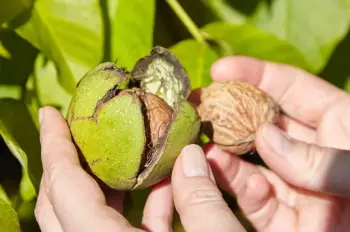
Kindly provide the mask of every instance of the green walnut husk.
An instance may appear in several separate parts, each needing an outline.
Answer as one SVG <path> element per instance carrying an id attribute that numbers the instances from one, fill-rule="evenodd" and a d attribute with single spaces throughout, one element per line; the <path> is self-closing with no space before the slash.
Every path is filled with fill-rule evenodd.
<path id="1" fill-rule="evenodd" d="M 67 119 L 74 141 L 79 150 L 86 169 L 102 183 L 114 189 L 125 190 L 132 190 L 144 188 L 154 185 L 170 175 L 175 161 L 184 146 L 194 142 L 197 138 L 201 123 L 196 108 L 186 100 L 190 92 L 190 83 L 185 71 L 174 55 L 164 48 L 158 46 L 153 48 L 150 55 L 142 58 L 135 65 L 131 73 L 111 62 L 99 64 L 84 75 L 77 85 L 75 93 L 70 104 Z"/>

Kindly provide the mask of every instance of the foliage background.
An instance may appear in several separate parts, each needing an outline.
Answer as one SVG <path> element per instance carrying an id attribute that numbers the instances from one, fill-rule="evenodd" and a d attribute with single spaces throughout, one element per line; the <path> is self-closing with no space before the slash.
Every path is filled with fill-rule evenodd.
<path id="1" fill-rule="evenodd" d="M 350 0 L 277 0 L 271 1 L 257 0 L 75 0 L 0 0 L 0 175 L 1 179 L 0 198 L 0 231 L 34 231 L 39 231 L 33 213 L 42 170 L 41 166 L 37 114 L 39 107 L 47 105 L 58 107 L 65 116 L 74 86 L 85 72 L 100 62 L 118 60 L 117 64 L 131 68 L 137 59 L 148 54 L 153 45 L 161 45 L 168 48 L 181 60 L 189 75 L 193 88 L 203 87 L 211 83 L 209 71 L 211 64 L 222 56 L 233 55 L 245 55 L 296 66 L 318 75 L 346 91 L 350 91 L 350 68 L 348 56 L 350 49 L 349 23 L 350 15 Z M 130 194 L 126 202 L 126 215 L 135 225 L 139 224 L 148 189 Z M 231 207 L 246 226 L 252 230 L 237 209 L 234 198 L 224 195 Z M 175 216 L 174 225 L 175 231 L 182 231 L 180 221 Z"/>

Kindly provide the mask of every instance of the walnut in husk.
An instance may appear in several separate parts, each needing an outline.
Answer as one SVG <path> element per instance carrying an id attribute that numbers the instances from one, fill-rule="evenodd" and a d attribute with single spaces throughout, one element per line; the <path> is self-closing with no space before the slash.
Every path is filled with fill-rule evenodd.
<path id="1" fill-rule="evenodd" d="M 81 152 L 89 172 L 102 183 L 114 189 L 131 190 L 148 187 L 153 185 L 170 175 L 174 162 L 184 146 L 196 140 L 200 127 L 199 115 L 196 109 L 187 99 L 190 89 L 188 77 L 176 57 L 164 48 L 160 47 L 155 47 L 149 56 L 139 59 L 131 73 L 109 62 L 98 65 L 85 74 L 77 86 L 76 91 L 72 99 L 67 118 L 68 123 L 75 143 Z"/>
<path id="2" fill-rule="evenodd" d="M 214 82 L 209 86 L 202 89 L 200 104 L 198 108 L 202 123 L 202 131 L 224 150 L 240 155 L 253 151 L 255 149 L 254 140 L 256 131 L 261 124 L 265 122 L 276 123 L 278 119 L 280 110 L 279 106 L 268 94 L 256 87 L 244 82 L 236 81 L 226 81 L 222 82 Z"/>

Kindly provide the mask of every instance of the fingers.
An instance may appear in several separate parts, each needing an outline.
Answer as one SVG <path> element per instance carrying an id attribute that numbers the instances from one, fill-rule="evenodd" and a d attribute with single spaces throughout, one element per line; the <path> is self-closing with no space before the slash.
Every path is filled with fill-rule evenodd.
<path id="1" fill-rule="evenodd" d="M 146 231 L 150 231 L 159 232 L 165 231 L 167 232 L 172 230 L 173 205 L 172 190 L 169 179 L 167 179 L 152 187 L 151 192 L 148 197 L 146 203 L 142 220 L 142 226 Z"/>
<path id="2" fill-rule="evenodd" d="M 172 176 L 172 186 L 174 197 L 175 206 L 180 216 L 181 221 L 186 231 L 246 231 L 233 214 L 224 200 L 219 190 L 216 185 L 210 169 L 203 152 L 199 146 L 195 145 L 190 145 L 185 147 L 175 164 Z"/>
<path id="3" fill-rule="evenodd" d="M 317 130 L 318 134 L 317 139 L 317 144 L 324 146 L 331 146 L 336 148 L 350 150 L 350 123 L 349 119 L 350 111 L 350 98 L 347 98 L 332 107 L 324 116 L 322 121 Z"/>
<path id="4" fill-rule="evenodd" d="M 44 182 L 42 180 L 35 209 L 35 216 L 38 223 L 42 232 L 63 232 L 62 228 L 55 214 L 54 213 L 52 206 L 47 197 L 45 190 Z"/>
<path id="5" fill-rule="evenodd" d="M 287 116 L 283 114 L 281 114 L 277 123 L 278 126 L 289 135 L 294 138 L 300 140 L 307 142 L 313 143 L 316 142 L 316 131 L 313 129 L 302 124 Z"/>
<path id="6" fill-rule="evenodd" d="M 125 229 L 130 227 L 127 221 L 113 209 L 107 206 L 103 193 L 97 184 L 80 166 L 76 150 L 71 140 L 69 129 L 64 119 L 57 110 L 51 107 L 44 107 L 40 113 L 40 137 L 41 141 L 43 166 L 45 175 L 44 177 L 47 196 L 60 223 L 64 231 L 112 231 Z"/>
<path id="7" fill-rule="evenodd" d="M 323 116 L 332 105 L 348 96 L 345 92 L 341 90 L 321 79 L 303 71 L 287 65 L 261 61 L 253 58 L 243 57 L 226 57 L 214 64 L 211 71 L 213 79 L 217 81 L 234 79 L 244 81 L 255 85 L 269 93 L 281 106 L 286 114 L 310 126 L 315 127 L 319 124 Z"/>
<path id="8" fill-rule="evenodd" d="M 257 132 L 256 139 L 256 146 L 259 153 L 267 165 L 285 180 L 290 183 L 299 187 L 314 191 L 332 193 L 332 194 L 350 196 L 350 185 L 348 180 L 350 175 L 350 152 L 345 150 L 339 150 L 331 148 L 322 147 L 292 139 L 275 126 L 270 124 L 266 124 L 261 126 Z"/>
<path id="9" fill-rule="evenodd" d="M 244 215 L 258 231 L 288 231 L 293 229 L 295 221 L 296 215 L 290 207 L 290 205 L 295 205 L 295 201 L 282 203 L 277 199 L 294 199 L 287 195 L 293 193 L 286 185 L 279 181 L 277 177 L 271 174 L 266 176 L 265 170 L 242 160 L 238 157 L 223 151 L 218 146 L 214 145 L 207 148 L 207 157 L 220 186 L 229 193 L 236 196 L 238 204 Z"/>

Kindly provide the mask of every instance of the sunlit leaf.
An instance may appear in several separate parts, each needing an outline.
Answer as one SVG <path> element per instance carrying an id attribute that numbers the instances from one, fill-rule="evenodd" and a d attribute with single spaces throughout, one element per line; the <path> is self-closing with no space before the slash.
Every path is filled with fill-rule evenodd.
<path id="1" fill-rule="evenodd" d="M 38 115 L 39 109 L 41 106 L 38 98 L 36 86 L 35 82 L 33 75 L 29 75 L 31 76 L 29 77 L 25 87 L 23 90 L 24 93 L 23 94 L 22 99 L 25 104 L 26 105 L 36 127 L 39 128 Z M 61 88 L 62 88 L 60 85 L 58 86 Z M 48 86 L 45 87 L 48 88 Z"/>
<path id="2" fill-rule="evenodd" d="M 207 7 L 211 8 L 220 19 L 227 22 L 236 24 L 243 23 L 245 20 L 245 16 L 241 13 L 232 7 L 224 0 L 201 0 Z"/>
<path id="3" fill-rule="evenodd" d="M 255 11 L 248 20 L 248 21 L 254 25 L 259 24 L 269 23 L 270 17 L 270 10 L 268 4 L 266 0 L 261 0 L 263 1 L 259 1 L 258 5 L 256 7 Z"/>
<path id="4" fill-rule="evenodd" d="M 130 71 L 138 59 L 144 56 L 148 55 L 153 45 L 153 32 L 155 13 L 155 0 L 119 0 L 115 10 L 116 12 L 111 20 L 112 24 L 111 43 L 112 41 L 112 60 L 118 59 L 118 64 L 127 67 Z"/>
<path id="5" fill-rule="evenodd" d="M 185 40 L 177 44 L 170 48 L 171 52 L 180 60 L 187 72 L 191 82 L 191 87 L 194 89 L 207 86 L 211 83 L 210 70 L 212 63 L 218 59 L 219 57 L 208 45 L 200 43 L 194 40 Z"/>
<path id="6" fill-rule="evenodd" d="M 0 120 L 0 134 L 3 138 L 6 144 L 14 156 L 18 159 L 22 166 L 28 174 L 37 191 L 38 190 L 42 172 L 40 153 L 39 132 L 34 124 L 26 106 L 20 101 L 12 99 L 0 99 Z"/>
<path id="7" fill-rule="evenodd" d="M 0 0 L 0 24 L 4 23 L 5 21 L 10 20 L 17 16 L 23 11 L 26 9 L 28 9 L 32 6 L 33 2 L 33 0 L 10 0 L 12 1 L 6 0 Z"/>
<path id="8" fill-rule="evenodd" d="M 41 0 L 35 2 L 30 19 L 27 23 L 16 30 L 21 36 L 31 42 L 34 46 L 38 48 L 50 59 L 54 61 L 57 67 L 59 83 L 69 92 L 73 93 L 77 82 L 90 68 L 100 62 L 103 57 L 103 41 L 100 10 L 99 2 L 95 0 L 76 1 L 56 0 Z"/>
<path id="9" fill-rule="evenodd" d="M 22 172 L 23 173 L 22 178 L 20 184 L 20 192 L 21 198 L 25 201 L 29 201 L 36 197 L 36 191 L 34 186 L 32 182 L 29 177 L 28 173 L 24 168 Z"/>
<path id="10" fill-rule="evenodd" d="M 36 81 L 37 92 L 39 101 L 41 105 L 50 105 L 55 107 L 59 109 L 63 115 L 66 115 L 71 99 L 71 95 L 63 88 L 59 84 L 57 80 L 57 73 L 53 62 L 45 60 L 45 58 L 41 53 L 37 58 L 35 64 L 35 73 L 34 73 Z"/>
<path id="11" fill-rule="evenodd" d="M 296 66 L 303 68 L 307 68 L 304 57 L 300 51 L 288 42 L 278 38 L 274 35 L 259 30 L 252 26 L 247 24 L 241 25 L 231 25 L 227 23 L 213 23 L 204 27 L 203 31 L 209 35 L 209 37 L 221 43 L 224 43 L 226 47 L 226 52 L 237 55 L 244 55 L 254 57 L 260 59 L 290 64 Z"/>
<path id="12" fill-rule="evenodd" d="M 22 86 L 14 85 L 0 85 L 0 98 L 7 98 L 20 99 L 22 90 L 21 87 Z"/>
<path id="13" fill-rule="evenodd" d="M 280 38 L 285 39 L 300 49 L 313 72 L 318 72 L 322 70 L 326 64 L 335 47 L 345 36 L 349 28 L 349 3 L 344 0 L 275 0 L 269 10 L 269 17 L 256 17 L 255 25 L 264 30 L 275 34 Z M 266 11 L 266 6 L 258 9 L 261 11 Z M 261 12 L 254 15 L 262 15 Z"/>
<path id="14" fill-rule="evenodd" d="M 4 57 L 5 58 L 9 59 L 11 58 L 11 54 L 9 52 L 4 46 L 1 40 L 0 43 L 0 56 Z"/>
<path id="15" fill-rule="evenodd" d="M 15 210 L 12 208 L 10 204 L 2 199 L 0 199 L 0 231 L 7 232 L 19 232 L 21 231 L 18 217 Z"/>
<path id="16" fill-rule="evenodd" d="M 7 195 L 7 194 L 2 185 L 0 185 L 0 198 L 4 201 L 9 204 L 11 204 L 11 202 L 8 196 Z"/>

